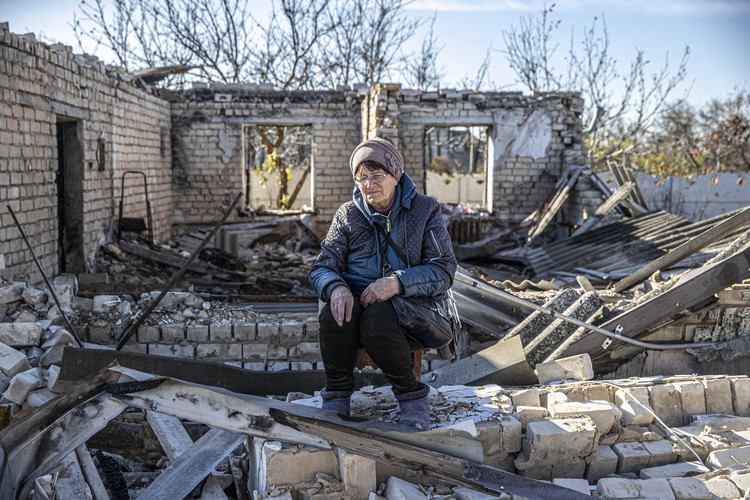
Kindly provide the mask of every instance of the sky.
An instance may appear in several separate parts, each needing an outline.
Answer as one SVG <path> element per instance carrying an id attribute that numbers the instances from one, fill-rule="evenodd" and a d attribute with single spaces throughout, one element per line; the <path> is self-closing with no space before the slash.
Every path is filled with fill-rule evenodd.
<path id="1" fill-rule="evenodd" d="M 560 0 L 553 7 L 553 18 L 561 22 L 554 35 L 558 45 L 555 53 L 561 59 L 569 48 L 571 29 L 577 41 L 586 27 L 590 26 L 595 16 L 606 20 L 610 41 L 610 49 L 621 71 L 626 71 L 638 48 L 643 49 L 650 64 L 646 67 L 653 73 L 668 59 L 671 69 L 677 66 L 686 45 L 690 46 L 691 54 L 687 65 L 688 76 L 679 93 L 689 89 L 688 100 L 697 106 L 712 98 L 726 97 L 737 88 L 750 89 L 750 0 Z M 523 90 L 509 67 L 504 52 L 503 31 L 519 24 L 519 18 L 539 13 L 545 3 L 539 0 L 415 0 L 407 6 L 409 15 L 429 19 L 436 13 L 435 30 L 441 50 L 438 64 L 443 76 L 444 88 L 456 87 L 464 77 L 473 79 L 488 50 L 492 46 L 489 77 L 495 86 L 504 90 Z M 81 0 L 0 0 L 0 21 L 9 21 L 12 33 L 35 32 L 44 41 L 58 41 L 78 48 L 70 24 Z M 268 11 L 269 0 L 248 0 L 252 9 L 260 13 Z M 426 25 L 414 43 L 414 49 L 418 48 Z M 96 54 L 108 63 L 107 54 Z"/>

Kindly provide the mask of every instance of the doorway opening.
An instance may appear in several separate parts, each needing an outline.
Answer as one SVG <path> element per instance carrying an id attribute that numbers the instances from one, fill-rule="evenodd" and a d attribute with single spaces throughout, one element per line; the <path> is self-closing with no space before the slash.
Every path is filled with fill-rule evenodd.
<path id="1" fill-rule="evenodd" d="M 79 121 L 57 116 L 57 137 L 58 157 L 57 186 L 58 210 L 58 258 L 59 272 L 72 273 L 82 273 L 86 271 L 84 254 L 83 201 L 84 161 L 82 144 L 79 135 Z"/>

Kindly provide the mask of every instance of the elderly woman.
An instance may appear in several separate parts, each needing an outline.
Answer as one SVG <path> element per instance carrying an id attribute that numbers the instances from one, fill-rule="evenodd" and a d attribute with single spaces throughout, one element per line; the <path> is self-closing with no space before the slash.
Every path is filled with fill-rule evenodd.
<path id="1" fill-rule="evenodd" d="M 401 414 L 400 423 L 425 431 L 430 427 L 429 387 L 417 380 L 413 372 L 412 347 L 421 347 L 401 324 L 391 299 L 398 294 L 404 297 L 441 297 L 451 288 L 457 264 L 437 201 L 418 192 L 412 179 L 405 173 L 402 155 L 394 145 L 384 139 L 370 139 L 356 147 L 349 161 L 354 180 L 353 200 L 342 205 L 335 215 L 319 256 L 310 273 L 310 283 L 325 304 L 319 316 L 321 353 L 325 370 L 326 387 L 321 391 L 324 408 L 349 416 L 350 398 L 354 388 L 353 374 L 358 348 L 363 347 L 387 378 L 399 403 Z"/>

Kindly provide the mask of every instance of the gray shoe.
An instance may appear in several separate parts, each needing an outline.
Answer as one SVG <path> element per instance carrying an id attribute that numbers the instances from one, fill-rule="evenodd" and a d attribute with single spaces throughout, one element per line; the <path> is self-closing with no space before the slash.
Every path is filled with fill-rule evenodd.
<path id="1" fill-rule="evenodd" d="M 345 416 L 350 416 L 350 398 L 353 391 L 329 391 L 324 388 L 321 392 L 321 396 L 323 399 L 321 409 L 332 411 Z"/>
<path id="2" fill-rule="evenodd" d="M 430 430 L 429 386 L 422 384 L 422 387 L 416 391 L 396 395 L 401 412 L 400 423 L 414 428 L 420 431 Z"/>

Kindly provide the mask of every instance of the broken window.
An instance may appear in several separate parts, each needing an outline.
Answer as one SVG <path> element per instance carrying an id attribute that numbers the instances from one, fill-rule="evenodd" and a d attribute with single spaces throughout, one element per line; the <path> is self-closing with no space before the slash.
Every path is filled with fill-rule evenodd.
<path id="1" fill-rule="evenodd" d="M 488 206 L 487 185 L 488 159 L 488 126 L 432 126 L 425 129 L 425 188 L 426 194 L 436 197 L 440 202 L 458 204 L 473 204 L 483 207 Z"/>
<path id="2" fill-rule="evenodd" d="M 308 125 L 246 125 L 244 129 L 244 149 L 245 153 L 244 174 L 246 205 L 250 208 L 257 209 L 261 208 L 286 210 L 291 209 L 299 210 L 312 206 L 312 184 L 310 175 L 312 167 L 312 127 Z"/>

